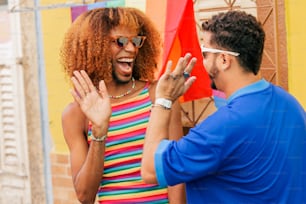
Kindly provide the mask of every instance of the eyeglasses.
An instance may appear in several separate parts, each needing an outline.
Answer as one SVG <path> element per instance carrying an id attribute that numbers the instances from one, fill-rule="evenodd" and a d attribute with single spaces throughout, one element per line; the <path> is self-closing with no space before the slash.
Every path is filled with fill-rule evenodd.
<path id="1" fill-rule="evenodd" d="M 240 54 L 241 53 L 229 51 L 217 49 L 212 48 L 208 48 L 203 45 L 201 45 L 201 49 L 202 53 L 208 52 L 211 53 L 224 53 L 235 56 L 239 56 Z M 203 55 L 204 57 L 204 54 Z"/>
<path id="2" fill-rule="evenodd" d="M 125 47 L 128 43 L 129 42 L 130 42 L 137 48 L 141 48 L 143 45 L 146 38 L 145 36 L 141 36 L 129 37 L 117 36 L 119 37 L 113 37 L 113 41 L 111 42 L 115 42 L 119 48 L 121 48 Z"/>

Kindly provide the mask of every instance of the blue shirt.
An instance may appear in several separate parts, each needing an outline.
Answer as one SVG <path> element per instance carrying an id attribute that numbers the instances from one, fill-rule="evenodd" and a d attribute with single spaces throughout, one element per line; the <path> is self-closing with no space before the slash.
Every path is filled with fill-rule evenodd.
<path id="1" fill-rule="evenodd" d="M 155 157 L 155 168 L 159 185 L 174 185 L 180 183 L 186 183 L 187 201 L 192 204 L 205 203 L 306 203 L 306 161 L 306 118 L 304 109 L 294 98 L 282 89 L 263 80 L 262 80 L 236 91 L 227 101 L 227 105 L 222 107 L 198 125 L 190 130 L 188 134 L 178 141 L 163 140 L 158 147 Z"/>

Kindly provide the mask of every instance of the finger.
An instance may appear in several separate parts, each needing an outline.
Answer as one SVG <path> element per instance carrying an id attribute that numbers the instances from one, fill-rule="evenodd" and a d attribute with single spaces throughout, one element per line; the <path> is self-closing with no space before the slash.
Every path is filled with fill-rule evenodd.
<path id="1" fill-rule="evenodd" d="M 170 59 L 167 63 L 167 64 L 165 72 L 166 74 L 170 74 L 171 72 L 171 68 L 173 63 Z"/>
<path id="2" fill-rule="evenodd" d="M 74 71 L 73 73 L 75 77 L 79 82 L 80 86 L 80 87 L 83 89 L 78 91 L 83 91 L 85 94 L 89 92 L 89 88 L 86 81 L 85 80 L 83 76 L 81 71 Z"/>
<path id="3" fill-rule="evenodd" d="M 184 86 L 184 93 L 189 89 L 196 79 L 196 77 L 194 76 L 192 76 L 186 80 Z"/>
<path id="4" fill-rule="evenodd" d="M 186 66 L 191 57 L 192 56 L 191 53 L 186 53 L 184 57 L 184 62 L 187 64 L 185 64 Z"/>
<path id="5" fill-rule="evenodd" d="M 179 59 L 176 67 L 172 74 L 176 76 L 182 76 L 182 72 L 183 73 L 185 69 L 188 64 L 189 61 L 191 57 L 191 54 L 190 53 L 186 53 L 184 57 L 180 57 Z"/>
<path id="6" fill-rule="evenodd" d="M 79 81 L 76 77 L 72 77 L 71 80 L 75 89 L 76 93 L 78 94 L 80 98 L 82 98 L 86 96 L 86 94 L 81 85 Z"/>
<path id="7" fill-rule="evenodd" d="M 164 73 L 161 78 L 165 78 L 166 80 L 169 79 L 171 71 L 171 68 L 173 63 L 170 59 L 167 63 L 165 72 Z"/>
<path id="8" fill-rule="evenodd" d="M 182 71 L 181 70 L 183 69 L 184 65 L 185 61 L 184 63 L 185 59 L 182 57 L 181 56 L 178 60 L 177 64 L 175 68 L 172 73 L 172 75 L 179 76 Z"/>
<path id="9" fill-rule="evenodd" d="M 80 72 L 86 83 L 88 87 L 89 92 L 92 91 L 96 91 L 96 87 L 93 85 L 92 81 L 89 77 L 87 73 L 83 70 L 80 71 Z"/>
<path id="10" fill-rule="evenodd" d="M 99 91 L 101 95 L 101 97 L 107 99 L 105 98 L 109 98 L 108 92 L 105 84 L 104 80 L 101 80 L 99 83 Z"/>
<path id="11" fill-rule="evenodd" d="M 184 57 L 183 58 L 180 69 L 179 71 L 181 71 L 178 73 L 182 73 L 187 65 L 188 65 L 189 61 L 191 57 L 191 54 L 190 53 L 186 53 Z"/>
<path id="12" fill-rule="evenodd" d="M 184 68 L 184 72 L 185 72 L 190 74 L 192 71 L 197 61 L 197 58 L 193 57 L 189 62 L 185 69 Z"/>
<path id="13" fill-rule="evenodd" d="M 81 103 L 81 99 L 79 95 L 76 91 L 71 89 L 70 92 L 74 99 L 80 104 Z"/>

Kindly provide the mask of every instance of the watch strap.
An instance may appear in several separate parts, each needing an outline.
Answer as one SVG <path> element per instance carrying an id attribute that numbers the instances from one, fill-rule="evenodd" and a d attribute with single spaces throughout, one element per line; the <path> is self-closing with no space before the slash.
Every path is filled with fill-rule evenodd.
<path id="1" fill-rule="evenodd" d="M 155 100 L 155 104 L 158 105 L 160 105 L 166 109 L 171 109 L 172 103 L 172 101 L 165 98 L 158 98 Z"/>

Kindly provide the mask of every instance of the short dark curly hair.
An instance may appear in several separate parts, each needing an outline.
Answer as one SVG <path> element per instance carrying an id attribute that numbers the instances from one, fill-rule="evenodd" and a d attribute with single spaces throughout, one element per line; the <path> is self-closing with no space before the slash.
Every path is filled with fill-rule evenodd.
<path id="1" fill-rule="evenodd" d="M 215 15 L 209 20 L 202 23 L 202 27 L 203 31 L 207 31 L 212 33 L 212 35 L 210 43 L 220 48 L 224 48 L 228 50 L 240 53 L 238 60 L 240 64 L 246 70 L 244 71 L 253 72 L 256 76 L 259 71 L 262 59 L 265 37 L 265 33 L 260 22 L 253 16 L 243 11 L 227 11 L 229 12 L 221 13 Z"/>
<path id="2" fill-rule="evenodd" d="M 112 74 L 111 55 L 109 51 L 111 40 L 109 35 L 111 30 L 116 27 L 123 25 L 136 30 L 139 35 L 147 37 L 137 56 L 133 70 L 133 77 L 136 79 L 141 79 L 149 81 L 153 81 L 155 72 L 160 59 L 161 47 L 161 38 L 159 33 L 152 21 L 141 11 L 135 8 L 119 7 L 114 8 L 99 8 L 82 13 L 72 24 L 66 33 L 63 42 L 60 52 L 60 59 L 65 71 L 70 78 L 73 74 L 73 71 L 78 70 L 84 70 L 86 71 L 96 87 L 97 87 L 100 80 L 110 81 Z"/>

